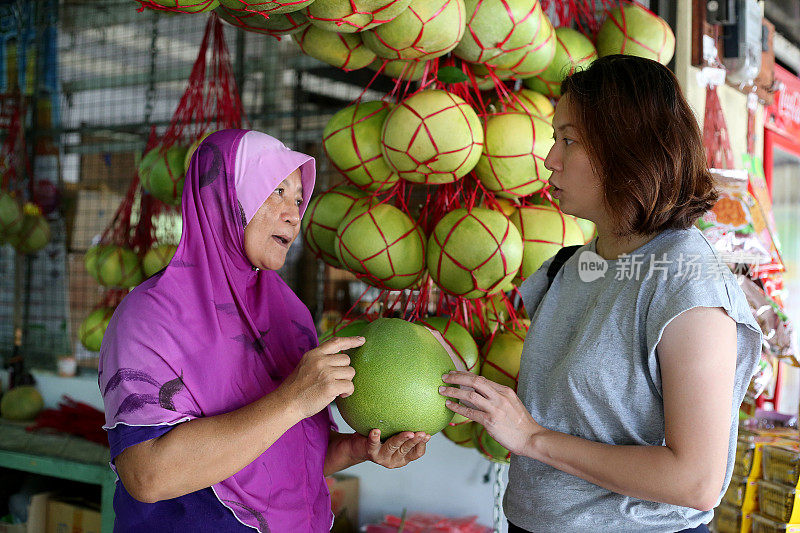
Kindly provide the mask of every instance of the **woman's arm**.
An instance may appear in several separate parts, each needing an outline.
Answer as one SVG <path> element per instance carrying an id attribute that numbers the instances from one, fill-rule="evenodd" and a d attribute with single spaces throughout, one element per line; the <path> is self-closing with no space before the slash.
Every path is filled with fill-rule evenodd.
<path id="1" fill-rule="evenodd" d="M 627 446 L 603 444 L 545 429 L 534 421 L 512 389 L 466 373 L 455 373 L 444 378 L 447 383 L 472 386 L 476 391 L 467 392 L 451 387 L 442 388 L 443 395 L 472 402 L 475 410 L 452 402 L 450 408 L 484 425 L 490 434 L 513 453 L 530 457 L 617 493 L 637 498 L 708 510 L 714 507 L 722 488 L 726 469 L 737 349 L 736 323 L 720 308 L 697 308 L 684 312 L 667 325 L 657 348 L 661 373 L 665 420 L 665 446 Z"/>
<path id="2" fill-rule="evenodd" d="M 353 390 L 352 379 L 355 371 L 349 365 L 349 357 L 338 352 L 362 345 L 364 340 L 360 338 L 335 338 L 306 353 L 292 374 L 273 392 L 250 404 L 228 413 L 197 419 L 182 423 L 160 437 L 143 442 L 125 449 L 115 460 L 117 471 L 126 489 L 135 499 L 149 503 L 177 497 L 211 486 L 231 476 L 252 462 L 294 425 L 324 408 L 338 395 L 350 395 Z"/>

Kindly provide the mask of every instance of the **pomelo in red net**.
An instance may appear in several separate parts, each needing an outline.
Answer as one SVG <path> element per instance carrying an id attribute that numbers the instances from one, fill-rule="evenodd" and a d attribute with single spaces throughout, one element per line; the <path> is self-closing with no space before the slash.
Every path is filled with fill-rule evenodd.
<path id="1" fill-rule="evenodd" d="M 464 0 L 412 0 L 408 7 L 393 20 L 364 33 L 364 42 L 378 57 L 394 60 L 401 59 L 405 60 L 412 59 L 427 60 L 442 56 L 455 48 L 464 34 L 465 24 L 465 11 Z"/>
<path id="2" fill-rule="evenodd" d="M 623 54 L 643 57 L 657 61 L 665 65 L 671 60 L 675 49 L 675 36 L 668 24 L 663 19 L 636 3 L 631 3 L 610 10 L 597 35 L 597 52 L 600 57 L 615 54 Z"/>
<path id="3" fill-rule="evenodd" d="M 340 185 L 326 192 L 313 197 L 309 203 L 301 225 L 304 243 L 325 262 L 334 267 L 343 268 L 335 253 L 335 245 L 337 230 L 340 223 L 349 213 L 355 202 L 360 199 L 366 197 L 365 193 L 357 188 L 345 185 Z"/>
<path id="4" fill-rule="evenodd" d="M 573 28 L 564 27 L 555 30 L 557 42 L 556 51 L 553 60 L 545 70 L 536 76 L 523 80 L 526 87 L 548 96 L 556 98 L 561 97 L 561 84 L 565 77 L 579 70 L 587 68 L 597 57 L 597 52 L 589 38 Z"/>
<path id="5" fill-rule="evenodd" d="M 425 264 L 425 237 L 419 226 L 405 213 L 394 206 L 384 203 L 376 203 L 370 198 L 363 198 L 355 203 L 350 212 L 342 221 L 337 230 L 335 249 L 339 261 L 365 282 L 380 288 L 398 290 L 413 286 L 424 272 Z"/>
<path id="6" fill-rule="evenodd" d="M 369 191 L 384 192 L 396 184 L 400 178 L 392 169 L 384 158 L 380 137 L 383 126 L 391 108 L 391 104 L 381 101 L 363 102 L 359 101 L 335 113 L 323 130 L 323 146 L 333 166 L 348 178 L 354 185 Z"/>
<path id="7" fill-rule="evenodd" d="M 438 286 L 450 294 L 467 298 L 478 298 L 498 292 L 514 278 L 522 262 L 522 241 L 519 231 L 502 213 L 485 208 L 475 207 L 471 210 L 460 208 L 447 213 L 436 225 L 428 241 L 427 262 L 429 273 Z"/>
<path id="8" fill-rule="evenodd" d="M 556 254 L 561 247 L 585 244 L 585 237 L 575 218 L 560 212 L 555 206 L 549 205 L 538 205 L 522 206 L 511 216 L 511 220 L 521 233 L 524 249 L 522 264 L 519 273 L 519 278 L 524 279 L 532 274 L 548 259 Z"/>
<path id="9" fill-rule="evenodd" d="M 304 53 L 333 66 L 347 71 L 359 69 L 365 67 L 375 59 L 375 54 L 363 44 L 361 34 L 347 34 L 327 31 L 310 24 L 300 32 L 292 34 L 292 38 L 300 47 Z"/>
<path id="10" fill-rule="evenodd" d="M 410 0 L 351 0 L 347 1 L 335 0 L 315 0 L 304 10 L 310 22 L 327 31 L 346 33 L 354 33 L 370 29 L 393 20 L 408 7 Z"/>
<path id="11" fill-rule="evenodd" d="M 458 96 L 443 90 L 423 90 L 403 100 L 390 111 L 384 123 L 381 138 L 383 154 L 389 164 L 401 178 L 417 183 L 439 184 L 456 181 L 472 170 L 479 158 L 483 147 L 484 133 L 479 118 L 471 106 Z"/>
<path id="12" fill-rule="evenodd" d="M 527 196 L 541 190 L 546 184 L 551 172 L 545 168 L 544 161 L 553 144 L 552 129 L 550 122 L 538 116 L 514 112 L 492 114 L 487 117 L 484 125 L 485 135 L 483 152 L 475 168 L 475 173 L 486 188 L 501 197 L 510 198 Z"/>

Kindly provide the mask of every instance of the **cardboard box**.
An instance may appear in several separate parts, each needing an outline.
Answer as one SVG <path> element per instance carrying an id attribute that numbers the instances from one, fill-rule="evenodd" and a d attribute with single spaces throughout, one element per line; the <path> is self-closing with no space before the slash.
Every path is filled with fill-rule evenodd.
<path id="1" fill-rule="evenodd" d="M 46 533 L 101 533 L 101 514 L 98 507 L 82 500 L 75 501 L 49 500 L 47 504 L 47 518 Z"/>
<path id="2" fill-rule="evenodd" d="M 47 520 L 47 503 L 52 494 L 48 491 L 32 495 L 28 508 L 27 533 L 41 533 L 46 530 Z"/>
<path id="3" fill-rule="evenodd" d="M 359 477 L 342 474 L 337 474 L 326 478 L 331 498 L 331 506 L 335 517 L 334 526 L 331 530 L 338 533 L 349 532 L 357 533 L 359 525 Z"/>

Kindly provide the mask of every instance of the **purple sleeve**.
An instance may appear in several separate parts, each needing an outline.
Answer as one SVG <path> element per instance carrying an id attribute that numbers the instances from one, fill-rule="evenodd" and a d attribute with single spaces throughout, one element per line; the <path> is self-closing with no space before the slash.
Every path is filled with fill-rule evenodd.
<path id="1" fill-rule="evenodd" d="M 330 429 L 335 432 L 338 432 L 338 426 L 333 417 L 333 416 L 330 404 L 327 408 L 328 417 L 330 425 Z"/>
<path id="2" fill-rule="evenodd" d="M 136 444 L 159 437 L 174 428 L 174 425 L 140 426 L 131 426 L 124 424 L 117 424 L 114 428 L 107 430 L 110 449 L 111 462 L 126 448 Z"/>

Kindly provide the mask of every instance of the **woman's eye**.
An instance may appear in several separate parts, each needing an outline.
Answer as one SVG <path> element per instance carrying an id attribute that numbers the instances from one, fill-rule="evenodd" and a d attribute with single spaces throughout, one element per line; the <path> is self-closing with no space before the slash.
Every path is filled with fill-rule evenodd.
<path id="1" fill-rule="evenodd" d="M 566 145 L 570 145 L 575 142 L 574 141 L 574 140 L 568 138 L 564 138 L 564 141 Z"/>
<path id="2" fill-rule="evenodd" d="M 283 196 L 284 190 L 283 188 L 279 187 L 275 189 L 275 194 L 276 192 L 279 196 Z"/>
<path id="3" fill-rule="evenodd" d="M 297 201 L 296 199 L 296 203 L 299 208 L 302 205 L 303 201 L 302 199 L 298 199 Z"/>

